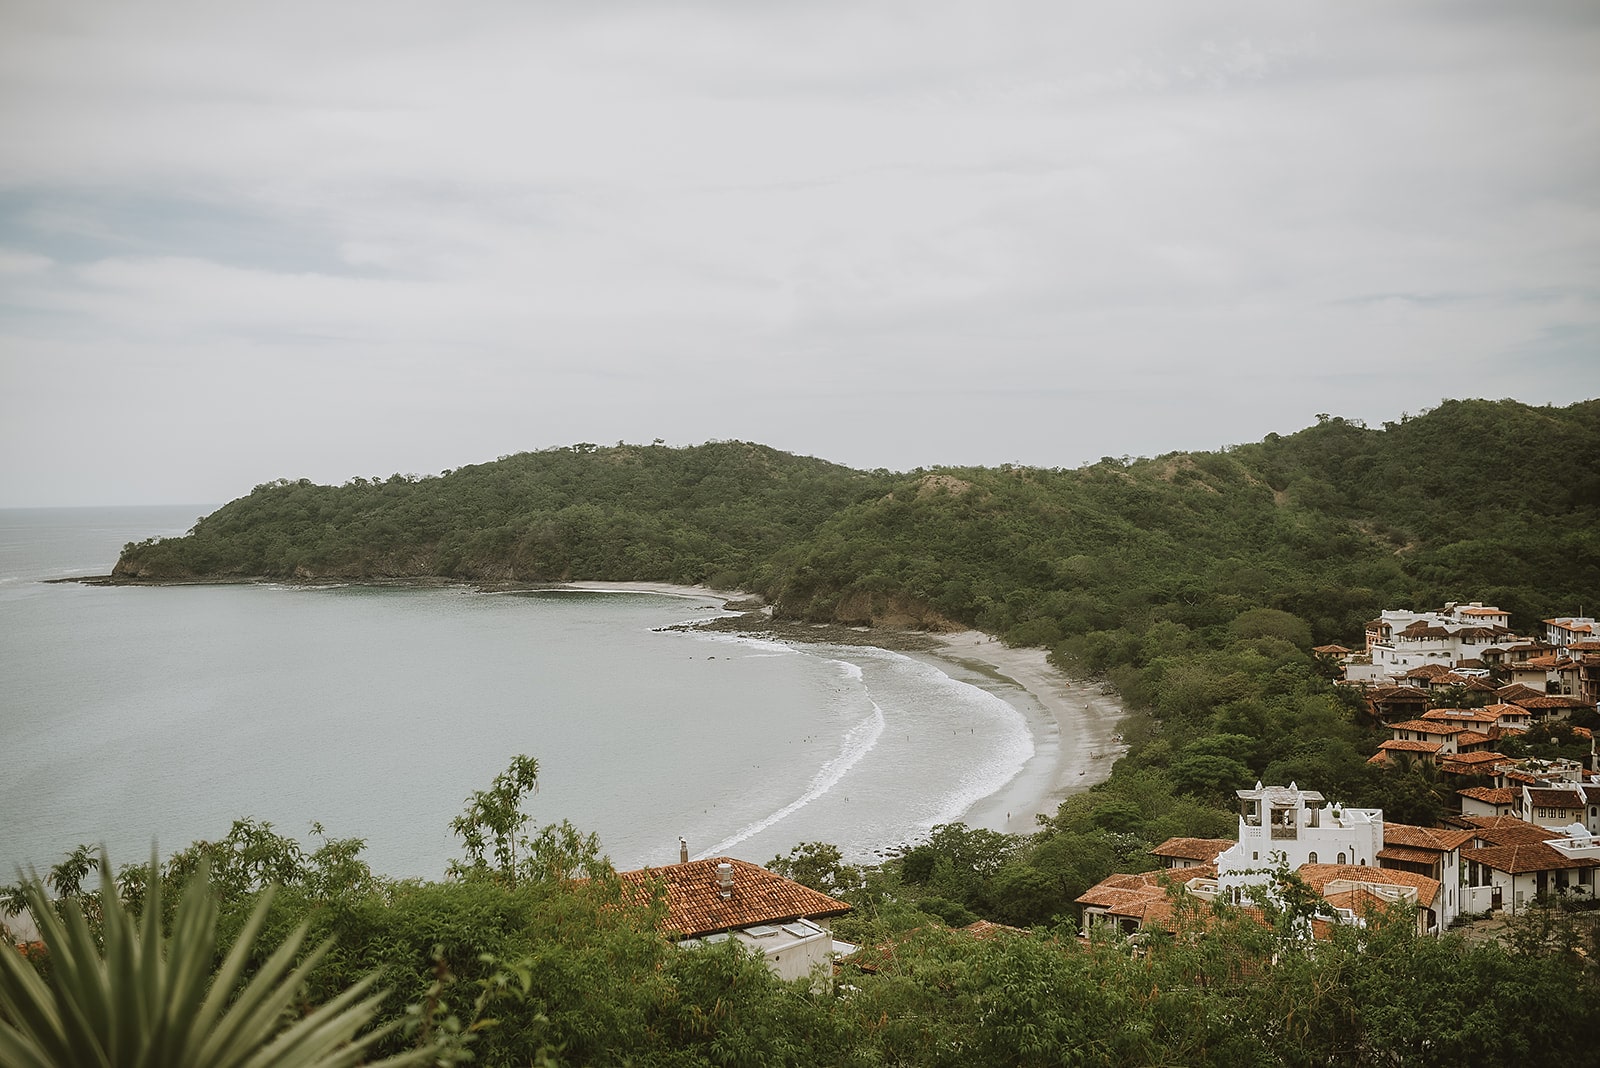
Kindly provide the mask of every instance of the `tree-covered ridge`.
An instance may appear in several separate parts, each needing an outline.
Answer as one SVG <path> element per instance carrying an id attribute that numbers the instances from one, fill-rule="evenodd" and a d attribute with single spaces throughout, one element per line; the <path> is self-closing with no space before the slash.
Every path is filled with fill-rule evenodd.
<path id="1" fill-rule="evenodd" d="M 116 567 L 118 576 L 158 580 L 224 576 L 369 579 L 435 576 L 463 580 L 640 579 L 737 585 L 777 549 L 802 539 L 819 523 L 876 486 L 873 477 L 822 461 L 796 457 L 761 446 L 727 441 L 688 448 L 582 445 L 511 456 L 426 477 L 355 478 L 338 487 L 286 480 L 268 483 L 200 520 L 187 537 L 130 544 Z"/>
<path id="2" fill-rule="evenodd" d="M 244 576 L 347 579 L 432 576 L 461 580 L 631 579 L 706 583 L 760 592 L 787 616 L 855 622 L 891 619 L 976 626 L 1020 643 L 1056 647 L 1065 639 L 1166 621 L 1213 633 L 1253 607 L 1286 610 L 1309 622 L 1314 641 L 1356 640 L 1362 623 L 1384 607 L 1484 598 L 1510 608 L 1519 627 L 1576 605 L 1600 584 L 1600 400 L 1540 409 L 1509 401 L 1450 401 L 1423 415 L 1375 429 L 1330 417 L 1301 432 L 1214 452 L 1101 462 L 1074 470 L 1014 467 L 862 472 L 752 444 L 727 442 L 684 448 L 581 445 L 513 456 L 428 477 L 355 478 L 339 488 L 285 480 L 261 486 L 200 521 L 188 537 L 129 545 L 115 572 L 126 579 Z"/>

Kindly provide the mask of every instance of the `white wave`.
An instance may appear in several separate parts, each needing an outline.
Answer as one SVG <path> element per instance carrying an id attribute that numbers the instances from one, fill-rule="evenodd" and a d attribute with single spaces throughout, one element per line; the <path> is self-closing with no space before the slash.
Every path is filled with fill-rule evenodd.
<path id="1" fill-rule="evenodd" d="M 839 755 L 821 767 L 801 797 L 760 820 L 749 825 L 700 854 L 696 859 L 720 855 L 733 846 L 768 829 L 830 791 L 864 757 L 876 746 L 885 729 L 885 719 L 881 708 L 872 701 L 872 713 L 845 734 Z"/>
<path id="2" fill-rule="evenodd" d="M 956 678 L 937 666 L 893 650 L 873 647 L 849 650 L 848 655 L 885 664 L 912 687 L 913 692 L 932 696 L 946 708 L 965 707 L 990 722 L 985 731 L 988 753 L 978 760 L 967 754 L 958 762 L 962 770 L 956 781 L 948 784 L 937 795 L 925 797 L 918 806 L 921 815 L 913 817 L 918 833 L 924 834 L 936 826 L 957 821 L 979 802 L 1005 788 L 1022 771 L 1037 752 L 1028 718 L 1013 703 L 983 687 Z M 848 667 L 855 678 L 862 678 L 862 667 L 851 662 Z M 908 710 L 895 708 L 890 717 Z"/>

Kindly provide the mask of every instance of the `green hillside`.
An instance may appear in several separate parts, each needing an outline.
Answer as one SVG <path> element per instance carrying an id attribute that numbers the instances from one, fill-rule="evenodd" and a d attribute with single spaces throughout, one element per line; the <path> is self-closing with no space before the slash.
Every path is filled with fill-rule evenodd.
<path id="1" fill-rule="evenodd" d="M 756 445 L 728 441 L 687 448 L 583 445 L 523 454 L 434 476 L 354 479 L 339 488 L 289 480 L 266 484 L 202 520 L 188 537 L 130 545 L 115 570 L 125 580 L 245 577 L 340 579 L 435 577 L 468 581 L 657 580 L 746 588 L 769 597 L 783 616 L 854 623 L 899 619 L 982 627 L 1018 643 L 1055 646 L 1067 638 L 1164 619 L 1193 629 L 1221 627 L 1251 608 L 1283 609 L 1307 621 L 1317 642 L 1356 638 L 1362 622 L 1382 607 L 1468 598 L 1498 601 L 1523 627 L 1556 610 L 1571 610 L 1600 585 L 1600 450 L 1600 400 L 1542 409 L 1507 401 L 1450 401 L 1426 414 L 1376 429 L 1330 417 L 1299 433 L 1213 452 L 1102 462 L 1075 470 L 1010 467 L 861 472 Z"/>

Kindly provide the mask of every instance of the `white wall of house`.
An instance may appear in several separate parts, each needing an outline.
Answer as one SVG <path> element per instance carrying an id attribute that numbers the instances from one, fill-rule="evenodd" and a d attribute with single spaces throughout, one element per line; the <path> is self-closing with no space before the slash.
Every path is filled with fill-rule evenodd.
<path id="1" fill-rule="evenodd" d="M 1376 854 L 1383 848 L 1382 811 L 1328 805 L 1320 793 L 1300 790 L 1292 782 L 1289 787 L 1263 787 L 1259 782 L 1254 790 L 1238 790 L 1241 806 L 1236 844 L 1218 856 L 1218 884 L 1223 891 L 1270 882 L 1271 869 L 1283 862 L 1292 870 L 1309 863 L 1365 865 L 1377 867 Z"/>

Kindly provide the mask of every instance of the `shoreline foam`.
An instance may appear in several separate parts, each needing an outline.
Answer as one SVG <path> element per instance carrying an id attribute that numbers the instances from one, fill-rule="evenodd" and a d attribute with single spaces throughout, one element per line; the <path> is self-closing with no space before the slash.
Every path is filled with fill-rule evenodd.
<path id="1" fill-rule="evenodd" d="M 1037 827 L 1036 815 L 1053 816 L 1063 799 L 1108 779 L 1113 762 L 1126 750 L 1118 730 L 1125 713 L 1118 701 L 1092 682 L 1073 679 L 1049 663 L 1043 649 L 1008 647 L 995 637 L 975 630 L 948 634 L 917 633 L 925 648 L 895 650 L 994 683 L 993 692 L 1022 713 L 1034 735 L 1035 753 L 1019 773 L 997 791 L 971 805 L 960 819 L 968 825 L 1017 834 L 1031 834 Z M 749 598 L 746 593 L 686 585 L 644 582 L 575 582 L 563 584 L 566 588 L 599 592 L 634 592 L 729 601 Z M 874 645 L 871 630 L 862 630 L 862 645 Z M 785 636 L 804 640 L 803 629 Z"/>

